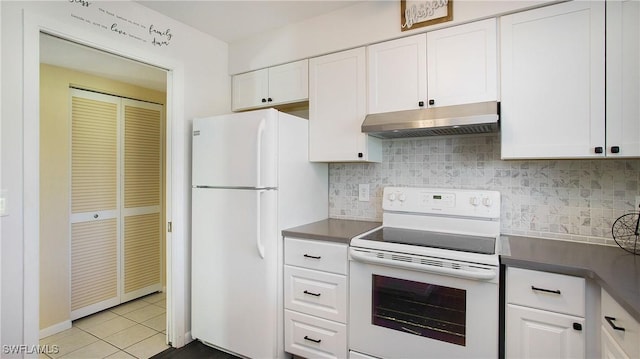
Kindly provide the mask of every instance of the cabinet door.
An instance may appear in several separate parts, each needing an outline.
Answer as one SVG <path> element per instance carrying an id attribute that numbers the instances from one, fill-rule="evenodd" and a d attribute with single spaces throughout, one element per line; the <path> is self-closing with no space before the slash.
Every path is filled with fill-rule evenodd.
<path id="1" fill-rule="evenodd" d="M 361 125 L 366 113 L 366 100 L 365 93 L 366 89 L 365 52 L 364 47 L 310 59 L 309 65 L 309 128 L 310 142 L 309 155 L 311 161 L 322 161 L 326 162 L 341 161 L 382 161 L 380 140 L 361 133 Z"/>
<path id="2" fill-rule="evenodd" d="M 606 149 L 607 156 L 632 157 L 640 156 L 640 18 L 640 2 L 631 0 L 624 1 L 610 1 L 606 2 L 607 18 L 606 24 L 607 38 L 607 70 L 606 113 L 607 129 Z"/>
<path id="3" fill-rule="evenodd" d="M 497 100 L 497 44 L 496 19 L 486 20 L 430 32 L 427 33 L 427 70 L 429 107 L 444 106 Z"/>
<path id="4" fill-rule="evenodd" d="M 570 316 L 516 305 L 507 304 L 505 341 L 506 345 L 506 358 L 585 358 L 585 337 L 584 330 L 576 330 L 574 326 L 584 328 L 585 322 L 584 318 Z"/>
<path id="5" fill-rule="evenodd" d="M 426 34 L 412 36 L 367 46 L 368 74 L 369 85 L 368 90 L 368 113 L 379 113 L 420 108 L 420 102 L 426 106 L 427 89 Z"/>
<path id="6" fill-rule="evenodd" d="M 606 330 L 605 323 L 601 328 L 601 339 L 602 353 L 601 357 L 604 359 L 628 359 L 630 358 L 624 351 L 611 335 Z"/>
<path id="7" fill-rule="evenodd" d="M 268 95 L 267 102 L 272 105 L 291 103 L 308 100 L 308 60 L 303 60 L 269 68 Z"/>
<path id="8" fill-rule="evenodd" d="M 640 357 L 640 324 L 617 302 L 603 288 L 601 291 L 601 313 L 603 330 L 607 332 L 611 337 L 629 357 L 634 358 Z"/>
<path id="9" fill-rule="evenodd" d="M 268 78 L 268 69 L 259 70 L 233 76 L 232 85 L 232 110 L 235 111 L 261 107 L 266 105 L 268 96 L 269 85 Z"/>
<path id="10" fill-rule="evenodd" d="M 579 158 L 605 156 L 595 147 L 605 148 L 605 102 L 604 98 L 605 64 L 605 2 L 588 1 L 573 1 L 501 17 L 501 118 L 502 158 Z"/>

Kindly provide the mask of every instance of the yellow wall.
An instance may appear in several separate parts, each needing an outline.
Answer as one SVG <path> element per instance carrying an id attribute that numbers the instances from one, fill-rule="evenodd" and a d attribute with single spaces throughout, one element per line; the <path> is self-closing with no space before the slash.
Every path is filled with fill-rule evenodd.
<path id="1" fill-rule="evenodd" d="M 69 86 L 130 98 L 158 103 L 166 105 L 166 93 L 143 88 L 50 65 L 40 64 L 40 75 L 40 328 L 43 329 L 70 320 L 70 296 L 69 225 L 70 123 Z"/>

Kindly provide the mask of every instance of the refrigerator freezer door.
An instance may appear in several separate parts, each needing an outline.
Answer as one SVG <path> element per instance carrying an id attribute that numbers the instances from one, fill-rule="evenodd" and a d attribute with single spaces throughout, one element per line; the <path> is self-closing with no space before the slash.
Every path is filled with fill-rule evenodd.
<path id="1" fill-rule="evenodd" d="M 251 358 L 273 358 L 277 356 L 277 314 L 279 310 L 277 304 L 278 292 L 277 287 L 278 267 L 277 190 L 252 190 L 193 188 L 192 247 L 192 336 L 226 350 Z"/>
<path id="2" fill-rule="evenodd" d="M 277 179 L 277 162 L 278 112 L 273 109 L 270 109 L 196 119 L 193 121 L 192 174 L 192 182 L 193 186 L 249 188 L 274 188 L 278 186 Z"/>

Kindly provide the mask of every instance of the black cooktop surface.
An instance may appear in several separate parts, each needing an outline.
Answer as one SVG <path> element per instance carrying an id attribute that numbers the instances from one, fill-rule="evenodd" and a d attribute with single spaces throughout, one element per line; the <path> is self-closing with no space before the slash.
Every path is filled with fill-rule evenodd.
<path id="1" fill-rule="evenodd" d="M 368 234 L 359 238 L 374 241 L 403 244 L 444 249 L 483 254 L 495 254 L 495 237 L 488 237 L 446 233 L 407 229 L 390 227 L 382 227 L 382 228 Z"/>

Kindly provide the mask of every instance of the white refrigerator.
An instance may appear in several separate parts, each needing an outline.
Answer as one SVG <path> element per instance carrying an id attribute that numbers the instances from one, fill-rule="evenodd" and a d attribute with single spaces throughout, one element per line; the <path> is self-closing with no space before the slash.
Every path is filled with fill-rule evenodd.
<path id="1" fill-rule="evenodd" d="M 284 356 L 283 299 L 283 240 L 280 230 L 327 218 L 328 214 L 328 165 L 308 162 L 308 120 L 270 109 L 196 119 L 193 123 L 192 172 L 192 337 L 228 352 L 251 358 L 279 358 Z"/>

